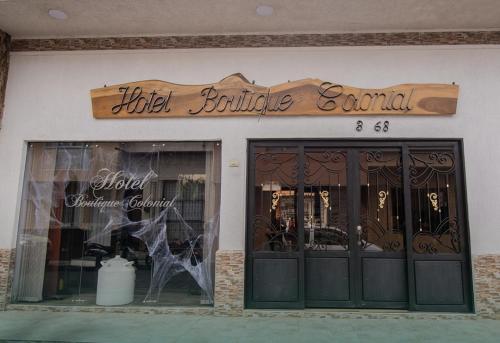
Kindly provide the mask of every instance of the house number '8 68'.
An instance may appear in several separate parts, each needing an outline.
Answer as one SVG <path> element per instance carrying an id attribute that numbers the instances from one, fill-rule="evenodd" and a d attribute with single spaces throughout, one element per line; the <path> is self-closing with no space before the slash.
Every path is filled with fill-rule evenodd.
<path id="1" fill-rule="evenodd" d="M 385 122 L 379 121 L 374 125 L 374 131 L 379 132 L 388 132 L 389 128 L 389 121 L 383 121 Z M 363 130 L 364 122 L 360 120 L 359 119 L 356 123 L 356 131 L 360 132 Z"/>

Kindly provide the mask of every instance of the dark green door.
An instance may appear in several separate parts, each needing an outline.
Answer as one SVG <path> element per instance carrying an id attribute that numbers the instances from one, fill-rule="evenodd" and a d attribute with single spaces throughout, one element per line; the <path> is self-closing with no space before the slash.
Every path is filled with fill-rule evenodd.
<path id="1" fill-rule="evenodd" d="M 250 235 L 247 241 L 247 261 L 246 272 L 251 283 L 247 289 L 248 305 L 252 307 L 265 308 L 304 308 L 304 277 L 303 236 L 301 228 L 303 227 L 303 186 L 300 180 L 303 173 L 303 148 L 294 144 L 269 144 L 264 146 L 250 145 L 251 163 L 253 170 L 249 175 L 249 206 L 248 210 L 251 214 L 248 221 Z"/>
<path id="2" fill-rule="evenodd" d="M 450 255 L 458 244 L 465 248 L 465 234 L 459 243 L 455 242 L 456 223 L 464 218 L 459 205 L 457 173 L 449 174 L 448 162 L 441 160 L 444 165 L 431 166 L 427 171 L 423 157 L 416 157 L 420 152 L 432 160 L 427 163 L 439 163 L 433 154 L 435 149 L 420 148 L 420 142 L 346 142 L 338 141 L 276 142 L 255 142 L 250 145 L 248 203 L 246 285 L 246 306 L 252 308 L 302 308 L 306 307 L 465 310 L 470 309 L 467 257 L 463 249 L 457 254 Z M 452 151 L 457 149 L 456 143 L 448 143 L 452 148 L 437 148 Z M 432 280 L 437 273 L 441 273 L 440 280 Z"/>
<path id="3" fill-rule="evenodd" d="M 397 148 L 362 148 L 313 147 L 305 149 L 304 191 L 305 281 L 306 307 L 356 307 L 379 308 L 407 308 L 408 303 L 404 230 L 404 214 L 403 183 L 401 150 Z"/>
<path id="4" fill-rule="evenodd" d="M 355 298 L 356 290 L 352 272 L 356 267 L 355 259 L 353 253 L 357 246 L 353 240 L 355 236 L 352 231 L 352 207 L 353 201 L 351 189 L 354 180 L 349 173 L 352 151 L 347 148 L 326 147 L 322 146 L 315 147 L 311 146 L 304 149 L 304 226 L 303 230 L 304 234 L 305 278 L 305 301 L 307 307 L 355 307 Z"/>

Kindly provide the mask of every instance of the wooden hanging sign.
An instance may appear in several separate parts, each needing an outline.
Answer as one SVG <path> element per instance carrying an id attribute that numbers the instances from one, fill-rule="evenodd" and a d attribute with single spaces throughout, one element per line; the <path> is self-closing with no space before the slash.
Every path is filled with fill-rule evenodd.
<path id="1" fill-rule="evenodd" d="M 198 85 L 182 85 L 156 80 L 141 81 L 90 90 L 94 117 L 99 119 L 118 118 L 194 117 L 272 115 L 270 116 L 345 115 L 449 115 L 456 113 L 459 86 L 452 84 L 403 84 L 381 89 L 362 89 L 314 79 L 307 79 L 284 83 L 270 87 L 259 86 L 251 83 L 240 74 L 234 74 L 214 84 Z"/>

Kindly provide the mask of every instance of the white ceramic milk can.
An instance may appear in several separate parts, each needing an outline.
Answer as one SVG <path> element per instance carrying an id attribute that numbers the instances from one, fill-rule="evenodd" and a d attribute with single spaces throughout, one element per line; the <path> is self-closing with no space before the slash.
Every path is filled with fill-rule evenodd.
<path id="1" fill-rule="evenodd" d="M 102 266 L 98 272 L 97 295 L 95 304 L 108 306 L 115 305 L 123 305 L 131 303 L 134 298 L 135 276 L 135 268 L 133 267 L 133 263 L 126 260 L 118 255 L 109 260 L 101 262 Z"/>

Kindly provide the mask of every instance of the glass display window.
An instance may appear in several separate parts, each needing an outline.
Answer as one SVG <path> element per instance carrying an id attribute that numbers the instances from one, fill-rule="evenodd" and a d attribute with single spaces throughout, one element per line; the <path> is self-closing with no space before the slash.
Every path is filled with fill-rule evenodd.
<path id="1" fill-rule="evenodd" d="M 66 143 L 30 143 L 28 149 L 17 248 L 17 258 L 12 297 L 14 302 L 35 302 L 66 305 L 127 305 L 208 305 L 213 303 L 214 256 L 218 240 L 220 191 L 220 142 L 138 142 Z"/>

